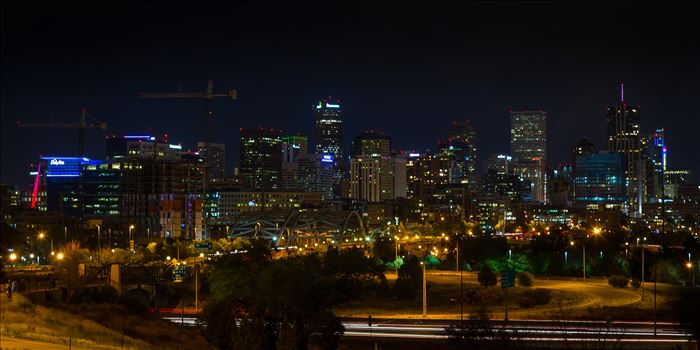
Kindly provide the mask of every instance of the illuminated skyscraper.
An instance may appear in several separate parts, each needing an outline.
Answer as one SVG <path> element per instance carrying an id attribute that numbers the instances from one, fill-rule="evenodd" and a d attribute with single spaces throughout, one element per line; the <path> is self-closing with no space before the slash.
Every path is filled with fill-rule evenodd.
<path id="1" fill-rule="evenodd" d="M 209 147 L 212 151 L 208 151 L 206 142 L 198 142 L 197 147 L 200 156 L 205 160 L 205 164 L 208 164 L 207 174 L 208 180 L 223 178 L 225 177 L 225 145 L 218 143 L 209 143 Z"/>
<path id="2" fill-rule="evenodd" d="M 643 170 L 646 198 L 646 202 L 657 202 L 661 200 L 663 192 L 662 189 L 663 184 L 662 180 L 666 166 L 666 149 L 663 129 L 659 129 L 654 132 L 641 136 L 641 142 L 643 165 Z"/>
<path id="3" fill-rule="evenodd" d="M 547 112 L 543 111 L 510 111 L 511 133 L 511 153 L 515 161 L 524 160 L 535 160 L 538 158 L 542 160 L 542 164 L 546 166 L 547 156 L 547 128 L 546 124 Z"/>
<path id="4" fill-rule="evenodd" d="M 246 178 L 252 188 L 257 189 L 266 190 L 277 189 L 282 163 L 282 143 L 281 138 L 284 134 L 281 130 L 257 128 L 249 129 L 240 128 L 240 172 L 243 177 Z"/>
<path id="5" fill-rule="evenodd" d="M 456 181 L 460 183 L 468 183 L 473 182 L 473 178 L 476 172 L 477 149 L 476 144 L 476 133 L 468 119 L 461 121 L 453 121 L 450 132 L 448 136 L 447 147 L 450 152 L 454 155 L 455 159 Z"/>
<path id="6" fill-rule="evenodd" d="M 643 182 L 641 158 L 640 125 L 639 106 L 630 106 L 624 99 L 624 89 L 622 84 L 620 102 L 616 105 L 607 107 L 605 116 L 607 151 L 620 153 L 623 157 L 624 167 L 625 186 L 627 193 L 627 210 L 628 214 L 634 217 L 641 217 L 643 197 Z"/>
<path id="7" fill-rule="evenodd" d="M 531 195 L 531 202 L 547 204 L 549 200 L 546 190 L 548 189 L 545 173 L 547 154 L 547 134 L 546 121 L 547 113 L 544 111 L 510 111 L 511 131 L 511 149 L 514 160 L 513 168 L 515 172 L 520 178 L 530 182 Z"/>
<path id="8" fill-rule="evenodd" d="M 343 147 L 343 129 L 342 112 L 339 100 L 329 97 L 318 102 L 314 109 L 316 116 L 316 153 L 320 155 L 332 155 L 336 165 L 336 178 L 339 182 L 344 176 L 345 165 Z"/>

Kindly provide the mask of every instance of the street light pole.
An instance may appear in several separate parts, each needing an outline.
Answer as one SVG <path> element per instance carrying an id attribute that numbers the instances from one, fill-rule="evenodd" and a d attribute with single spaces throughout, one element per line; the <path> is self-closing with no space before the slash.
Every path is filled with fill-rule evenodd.
<path id="1" fill-rule="evenodd" d="M 424 262 L 420 262 L 423 267 L 422 291 L 423 293 L 423 310 L 422 308 L 423 313 L 423 317 L 426 318 L 427 316 L 427 296 L 426 292 L 427 290 L 426 286 L 427 286 L 426 265 Z"/>
<path id="2" fill-rule="evenodd" d="M 587 282 L 586 281 L 586 255 L 585 238 L 583 242 L 582 241 L 583 253 L 583 259 L 582 257 L 583 262 L 582 267 L 583 265 L 583 283 Z"/>
<path id="3" fill-rule="evenodd" d="M 643 246 L 642 251 L 642 258 L 641 275 L 642 295 L 642 301 L 644 301 L 645 291 L 645 249 Z"/>
<path id="4" fill-rule="evenodd" d="M 97 241 L 98 245 L 97 256 L 98 263 L 100 262 L 100 258 L 101 242 L 101 228 L 99 224 L 97 226 Z"/>
<path id="5" fill-rule="evenodd" d="M 395 239 L 395 259 L 394 263 L 395 267 L 395 271 L 397 276 L 397 281 L 398 279 L 398 243 L 398 236 L 396 236 Z"/>

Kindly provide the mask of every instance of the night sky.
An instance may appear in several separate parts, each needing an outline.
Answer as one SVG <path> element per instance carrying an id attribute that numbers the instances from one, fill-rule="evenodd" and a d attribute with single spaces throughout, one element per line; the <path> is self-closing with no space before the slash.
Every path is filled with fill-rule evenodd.
<path id="1" fill-rule="evenodd" d="M 479 157 L 509 152 L 509 109 L 543 109 L 548 111 L 549 165 L 569 161 L 571 146 L 584 136 L 603 149 L 604 106 L 619 102 L 619 82 L 624 80 L 626 101 L 641 106 L 642 131 L 665 127 L 670 167 L 691 168 L 700 179 L 700 41 L 697 36 L 700 8 L 697 4 L 642 3 L 595 4 L 517 3 L 320 3 L 109 3 L 35 4 L 2 2 L 1 181 L 13 184 L 26 184 L 27 164 L 41 155 L 72 155 L 77 153 L 77 130 L 16 128 L 16 120 L 78 120 L 80 108 L 85 106 L 96 119 L 108 122 L 108 133 L 95 129 L 87 130 L 87 156 L 102 159 L 105 134 L 169 133 L 171 141 L 192 147 L 202 136 L 203 102 L 196 100 L 141 100 L 138 92 L 203 91 L 209 78 L 215 80 L 215 90 L 238 89 L 239 101 L 216 100 L 213 140 L 227 144 L 227 171 L 238 165 L 238 128 L 260 126 L 310 134 L 313 143 L 313 106 L 319 98 L 331 95 L 342 99 L 347 143 L 363 129 L 378 129 L 392 135 L 395 149 L 434 149 L 437 140 L 445 137 L 452 120 L 469 118 L 477 129 Z"/>

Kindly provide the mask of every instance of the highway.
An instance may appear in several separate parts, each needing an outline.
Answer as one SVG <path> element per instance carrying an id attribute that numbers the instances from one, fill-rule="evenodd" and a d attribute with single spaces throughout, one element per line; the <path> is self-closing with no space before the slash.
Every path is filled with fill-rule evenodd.
<path id="1" fill-rule="evenodd" d="M 534 345 L 541 343 L 553 344 L 560 343 L 564 346 L 576 348 L 576 343 L 589 342 L 605 342 L 632 345 L 636 349 L 647 349 L 670 348 L 677 346 L 689 346 L 688 335 L 678 328 L 677 324 L 665 322 L 657 322 L 657 335 L 654 336 L 653 322 L 637 322 L 633 321 L 615 322 L 609 325 L 603 321 L 571 321 L 565 322 L 554 320 L 517 320 L 508 322 L 494 321 L 489 322 L 494 332 L 503 334 L 508 336 L 510 341 L 526 343 Z M 409 340 L 413 339 L 432 340 L 442 342 L 446 340 L 445 329 L 451 324 L 458 324 L 460 320 L 444 321 L 446 320 L 382 319 L 376 320 L 369 326 L 367 320 L 344 320 L 345 337 L 360 337 L 376 339 L 402 339 Z M 194 326 L 197 318 L 189 316 L 184 317 L 164 316 L 163 318 L 175 323 L 180 323 L 184 321 L 185 325 Z"/>

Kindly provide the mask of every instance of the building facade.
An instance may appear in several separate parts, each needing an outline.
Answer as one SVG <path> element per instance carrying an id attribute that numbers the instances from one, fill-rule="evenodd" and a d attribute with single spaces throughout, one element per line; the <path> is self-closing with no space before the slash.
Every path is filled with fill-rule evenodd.
<path id="1" fill-rule="evenodd" d="M 277 189 L 279 182 L 282 163 L 282 142 L 281 137 L 285 136 L 281 130 L 260 128 L 248 129 L 240 128 L 240 173 L 248 182 L 252 188 L 260 190 L 270 190 Z"/>

